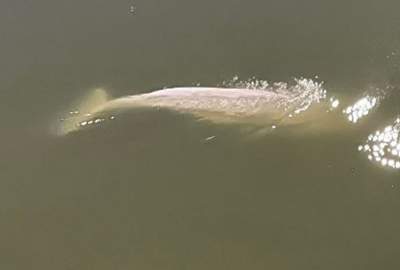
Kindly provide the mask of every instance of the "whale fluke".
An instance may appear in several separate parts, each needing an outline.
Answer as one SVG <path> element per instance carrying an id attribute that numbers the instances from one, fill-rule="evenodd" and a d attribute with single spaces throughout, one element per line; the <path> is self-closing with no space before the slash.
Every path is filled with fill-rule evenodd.
<path id="1" fill-rule="evenodd" d="M 57 127 L 56 133 L 59 135 L 64 135 L 77 130 L 80 128 L 80 124 L 87 119 L 91 118 L 91 114 L 97 108 L 102 106 L 108 102 L 110 98 L 106 91 L 103 89 L 99 88 L 91 91 L 84 97 L 74 106 L 75 110 L 74 111 L 70 111 L 68 117 L 61 120 L 61 124 Z"/>

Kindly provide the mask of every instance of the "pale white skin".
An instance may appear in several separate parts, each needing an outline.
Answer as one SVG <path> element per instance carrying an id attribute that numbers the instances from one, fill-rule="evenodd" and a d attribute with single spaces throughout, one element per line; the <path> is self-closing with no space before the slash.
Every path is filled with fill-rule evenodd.
<path id="1" fill-rule="evenodd" d="M 339 114 L 329 110 L 329 106 L 326 101 L 320 102 L 313 104 L 305 111 L 298 114 L 293 113 L 296 104 L 292 104 L 288 101 L 292 98 L 291 93 L 284 91 L 276 92 L 272 91 L 231 88 L 199 87 L 180 87 L 178 88 L 169 88 L 148 93 L 123 97 L 101 102 L 90 108 L 84 108 L 90 115 L 79 117 L 77 121 L 86 121 L 94 118 L 100 115 L 116 113 L 122 110 L 145 108 L 168 109 L 176 112 L 190 114 L 200 119 L 219 124 L 239 124 L 252 125 L 258 128 L 269 130 L 276 127 L 298 125 L 319 132 L 325 130 L 337 129 L 342 127 L 346 124 Z M 65 133 L 79 129 L 79 126 L 74 128 L 69 127 L 65 129 Z"/>
<path id="2" fill-rule="evenodd" d="M 279 105 L 286 99 L 284 95 L 261 90 L 250 90 L 246 89 L 193 87 L 187 88 L 170 88 L 139 95 L 128 96 L 109 101 L 96 109 L 94 113 L 123 109 L 146 107 L 163 108 L 179 112 L 192 114 L 210 121 L 219 123 L 242 122 L 242 121 L 255 123 L 260 121 L 260 124 L 277 120 L 284 116 L 285 112 Z M 269 116 L 263 119 L 257 119 L 267 115 Z"/>

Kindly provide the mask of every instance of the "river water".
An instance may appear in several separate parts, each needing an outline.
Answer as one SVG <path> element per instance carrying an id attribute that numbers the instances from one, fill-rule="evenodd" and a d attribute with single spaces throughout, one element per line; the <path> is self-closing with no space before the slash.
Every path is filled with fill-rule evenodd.
<path id="1" fill-rule="evenodd" d="M 234 0 L 150 0 L 122 1 L 88 0 L 74 1 L 26 0 L 2 0 L 0 4 L 0 95 L 1 99 L 0 174 L 0 268 L 5 269 L 121 269 L 389 269 L 400 269 L 400 214 L 400 172 L 369 161 L 357 148 L 371 132 L 393 122 L 400 110 L 398 91 L 400 41 L 398 1 Z M 236 76 L 246 80 L 253 77 L 271 82 L 288 82 L 301 77 L 322 81 L 327 91 L 356 100 L 370 89 L 391 89 L 391 96 L 383 101 L 375 114 L 358 126 L 349 123 L 349 130 L 295 135 L 279 132 L 255 138 L 239 128 L 194 120 L 191 116 L 166 112 L 134 112 L 121 115 L 99 127 L 56 137 L 51 125 L 92 89 L 100 87 L 115 97 L 143 93 L 170 86 L 220 86 Z"/>

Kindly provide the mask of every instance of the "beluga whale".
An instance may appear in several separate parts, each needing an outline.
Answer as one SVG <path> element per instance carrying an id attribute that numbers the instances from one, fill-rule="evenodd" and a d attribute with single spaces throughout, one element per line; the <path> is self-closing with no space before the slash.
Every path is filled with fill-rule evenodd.
<path id="1" fill-rule="evenodd" d="M 87 94 L 68 116 L 57 121 L 56 134 L 62 136 L 96 126 L 105 121 L 115 119 L 119 113 L 132 110 L 165 110 L 177 113 L 191 115 L 195 119 L 209 122 L 218 125 L 232 125 L 250 127 L 254 134 L 262 136 L 278 130 L 282 130 L 291 134 L 320 134 L 324 132 L 338 132 L 342 134 L 346 131 L 362 131 L 364 119 L 379 106 L 382 101 L 389 95 L 392 87 L 388 86 L 382 90 L 378 87 L 373 91 L 366 91 L 355 101 L 343 95 L 339 97 L 328 94 L 322 82 L 317 82 L 311 79 L 299 78 L 290 83 L 276 83 L 270 84 L 265 81 L 247 81 L 215 87 L 194 86 L 184 87 L 171 87 L 134 95 L 111 98 L 104 89 L 96 89 Z M 384 128 L 371 133 L 362 145 L 358 145 L 358 150 L 366 154 L 369 160 L 386 167 L 400 169 L 400 115 L 395 121 Z M 205 141 L 211 141 L 216 137 L 211 135 Z"/>
<path id="2" fill-rule="evenodd" d="M 302 78 L 296 79 L 291 84 L 285 83 L 276 83 L 270 84 L 265 81 L 254 83 L 239 84 L 217 87 L 192 86 L 188 87 L 173 87 L 140 94 L 125 96 L 113 99 L 108 96 L 105 90 L 96 89 L 85 98 L 77 110 L 70 112 L 71 117 L 64 119 L 58 129 L 58 134 L 63 135 L 83 129 L 113 118 L 120 112 L 135 109 L 164 109 L 179 113 L 192 115 L 197 119 L 204 120 L 217 124 L 241 125 L 252 126 L 263 134 L 270 132 L 278 128 L 296 126 L 298 130 L 307 130 L 320 132 L 331 129 L 338 129 L 345 124 L 341 115 L 334 112 L 339 106 L 339 99 L 328 96 L 322 82 L 317 82 L 311 79 Z"/>
<path id="3" fill-rule="evenodd" d="M 319 135 L 325 132 L 343 135 L 346 131 L 356 131 L 356 135 L 365 131 L 369 133 L 363 144 L 358 145 L 358 151 L 363 152 L 369 160 L 384 167 L 400 169 L 400 115 L 386 126 L 373 132 L 365 124 L 365 118 L 377 109 L 384 99 L 390 96 L 394 87 L 389 84 L 385 87 L 373 87 L 354 99 L 344 95 L 329 95 L 322 82 L 318 82 L 312 79 L 302 78 L 295 78 L 292 83 L 279 82 L 270 84 L 265 81 L 254 80 L 229 82 L 217 87 L 191 86 L 171 87 L 133 95 L 111 98 L 104 89 L 97 89 L 90 91 L 67 117 L 57 120 L 56 134 L 61 136 L 97 126 L 104 121 L 113 120 L 121 113 L 132 110 L 160 110 L 190 115 L 197 120 L 206 121 L 218 125 L 244 126 L 254 134 L 263 136 L 280 130 L 284 132 L 279 134 L 314 134 Z M 209 136 L 204 141 L 213 141 L 215 136 Z"/>

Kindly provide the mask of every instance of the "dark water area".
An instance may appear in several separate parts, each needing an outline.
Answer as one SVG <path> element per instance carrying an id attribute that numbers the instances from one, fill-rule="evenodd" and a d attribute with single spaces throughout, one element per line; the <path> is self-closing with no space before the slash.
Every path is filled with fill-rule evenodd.
<path id="1" fill-rule="evenodd" d="M 0 148 L 0 269 L 7 269 L 281 269 L 399 269 L 400 171 L 377 166 L 356 150 L 371 131 L 391 123 L 400 111 L 398 91 L 400 38 L 399 1 L 300 1 L 178 0 L 96 1 L 2 0 L 0 4 L 0 100 L 0 118 L 2 122 Z M 165 87 L 202 85 L 217 86 L 237 75 L 245 79 L 253 77 L 270 81 L 289 81 L 296 77 L 318 78 L 328 91 L 356 98 L 370 88 L 392 88 L 392 96 L 381 104 L 378 112 L 358 128 L 330 133 L 294 135 L 280 132 L 252 139 L 236 127 L 196 121 L 193 117 L 164 111 L 154 112 L 127 113 L 99 127 L 59 137 L 52 133 L 51 125 L 80 98 L 96 87 L 104 88 L 114 97 L 147 92 Z"/>

